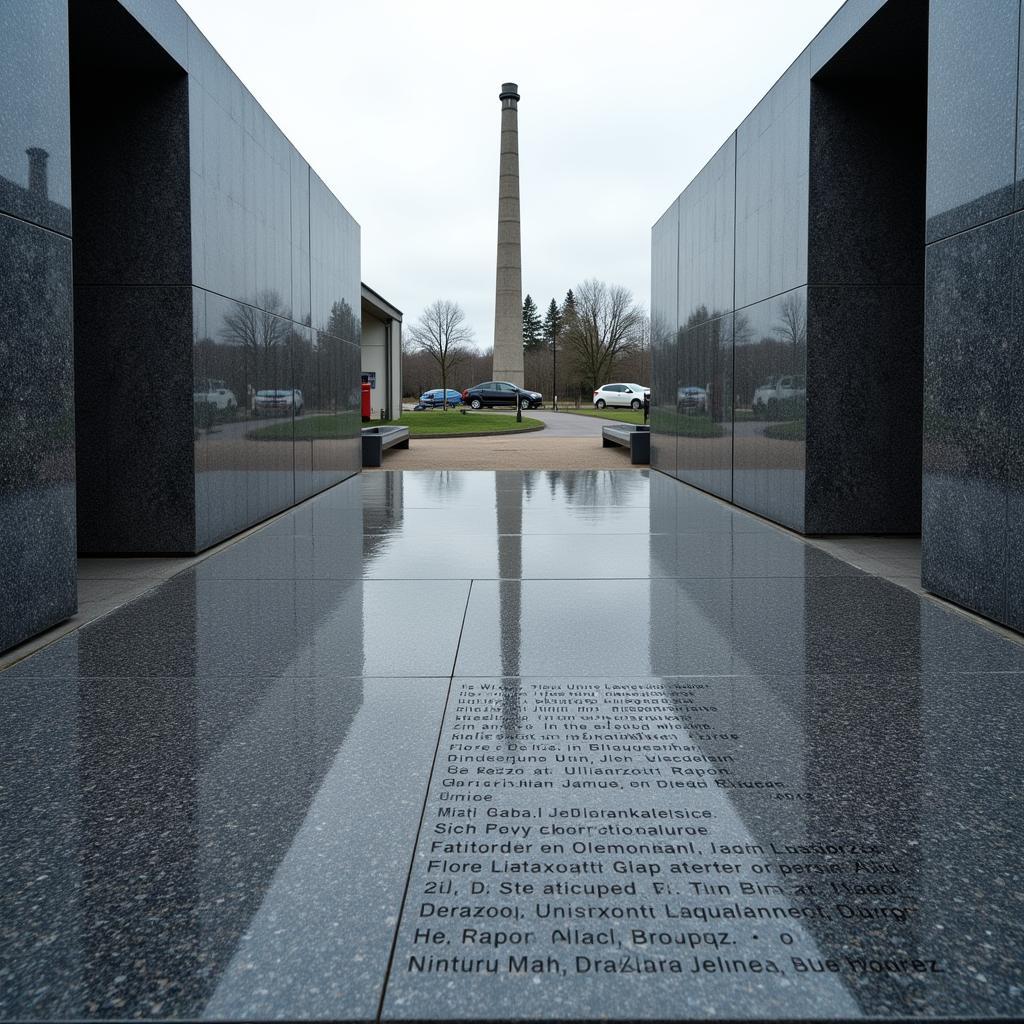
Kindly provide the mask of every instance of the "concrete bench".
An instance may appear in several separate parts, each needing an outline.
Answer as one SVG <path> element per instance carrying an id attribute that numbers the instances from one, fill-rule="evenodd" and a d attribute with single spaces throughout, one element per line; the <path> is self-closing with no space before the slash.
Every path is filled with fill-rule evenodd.
<path id="1" fill-rule="evenodd" d="M 367 467 L 378 467 L 382 465 L 384 449 L 392 448 L 403 448 L 408 449 L 410 444 L 410 433 L 408 427 L 398 426 L 364 427 L 361 432 L 362 438 L 362 466 Z"/>
<path id="2" fill-rule="evenodd" d="M 603 425 L 602 432 L 603 447 L 610 447 L 619 445 L 629 448 L 631 463 L 635 465 L 650 465 L 650 427 L 628 424 Z"/>

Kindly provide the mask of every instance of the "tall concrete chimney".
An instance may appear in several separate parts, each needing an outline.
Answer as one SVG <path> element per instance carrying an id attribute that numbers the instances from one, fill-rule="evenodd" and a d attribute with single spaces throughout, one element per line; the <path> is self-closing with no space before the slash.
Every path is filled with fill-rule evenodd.
<path id="1" fill-rule="evenodd" d="M 499 187 L 493 375 L 495 380 L 508 381 L 521 387 L 524 383 L 524 368 L 522 326 L 522 293 L 518 137 L 518 102 L 520 98 L 516 83 L 504 83 L 499 98 L 502 104 Z"/>
<path id="2" fill-rule="evenodd" d="M 26 150 L 29 160 L 28 190 L 35 196 L 41 199 L 48 199 L 48 178 L 47 163 L 49 154 L 46 150 L 36 147 L 31 147 Z"/>

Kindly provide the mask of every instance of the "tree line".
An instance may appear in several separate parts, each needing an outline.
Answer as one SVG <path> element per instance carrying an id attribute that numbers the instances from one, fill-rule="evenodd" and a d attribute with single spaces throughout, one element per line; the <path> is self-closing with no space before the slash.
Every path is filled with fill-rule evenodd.
<path id="1" fill-rule="evenodd" d="M 615 379 L 650 384 L 650 319 L 628 288 L 589 278 L 568 291 L 560 304 L 552 297 L 542 320 L 531 294 L 524 297 L 522 321 L 525 386 L 543 393 L 548 400 L 556 393 L 564 400 L 589 399 L 592 390 Z M 493 349 L 482 352 L 475 349 L 473 333 L 458 302 L 440 299 L 430 304 L 403 336 L 403 389 L 410 398 L 437 386 L 458 389 L 491 378 Z"/>

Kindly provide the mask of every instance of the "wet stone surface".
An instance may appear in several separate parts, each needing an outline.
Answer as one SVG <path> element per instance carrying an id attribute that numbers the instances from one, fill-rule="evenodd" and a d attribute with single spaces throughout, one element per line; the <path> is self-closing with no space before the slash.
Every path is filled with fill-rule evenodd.
<path id="1" fill-rule="evenodd" d="M 628 472 L 377 473 L 345 482 L 0 673 L 0 1020 L 796 1020 L 1020 1018 L 1024 1010 L 1021 822 L 1024 818 L 1024 646 L 659 474 Z"/>
<path id="2" fill-rule="evenodd" d="M 1020 923 L 1002 902 L 1014 882 L 1013 829 L 998 782 L 1020 767 L 1008 725 L 989 722 L 989 739 L 1009 760 L 987 766 L 994 787 L 978 804 L 979 791 L 945 775 L 928 745 L 946 725 L 964 678 L 684 677 L 655 679 L 474 679 L 453 683 L 384 1007 L 388 1016 L 463 1019 L 940 1016 L 1020 1012 Z M 877 694 L 897 689 L 929 710 L 906 731 L 874 722 Z M 1010 697 L 1021 680 L 1004 677 L 981 688 L 986 698 Z M 973 842 L 986 851 L 983 869 L 966 859 L 950 872 L 950 853 L 965 853 Z"/>

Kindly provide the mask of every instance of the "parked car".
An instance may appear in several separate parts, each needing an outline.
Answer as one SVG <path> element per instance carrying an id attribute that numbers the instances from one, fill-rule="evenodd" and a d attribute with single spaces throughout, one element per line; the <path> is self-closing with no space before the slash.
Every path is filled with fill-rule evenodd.
<path id="1" fill-rule="evenodd" d="M 773 378 L 762 384 L 755 390 L 751 405 L 755 415 L 771 419 L 779 416 L 799 415 L 806 402 L 806 384 L 804 375 L 791 375 Z"/>
<path id="2" fill-rule="evenodd" d="M 413 408 L 416 411 L 441 407 L 446 403 L 444 398 L 445 392 L 442 388 L 427 390 L 420 396 L 418 404 Z M 461 404 L 462 400 L 460 391 L 448 388 L 446 401 L 448 406 L 456 406 Z"/>
<path id="3" fill-rule="evenodd" d="M 193 403 L 206 403 L 218 411 L 230 411 L 237 408 L 237 399 L 234 393 L 227 388 L 224 381 L 216 380 L 210 380 L 198 385 L 193 394 Z"/>
<path id="4" fill-rule="evenodd" d="M 521 388 L 508 382 L 496 381 L 488 381 L 463 390 L 461 397 L 463 402 L 475 409 L 486 407 L 506 406 L 514 408 L 517 404 L 521 409 L 534 409 L 540 407 L 543 397 L 541 393 Z"/>
<path id="5" fill-rule="evenodd" d="M 698 386 L 688 386 L 677 389 L 677 412 L 706 412 L 708 408 L 708 399 L 707 390 Z"/>
<path id="6" fill-rule="evenodd" d="M 612 383 L 601 386 L 593 392 L 593 404 L 600 410 L 607 406 L 631 408 L 638 410 L 643 406 L 645 398 L 650 399 L 650 389 L 641 385 L 633 383 Z"/>
<path id="7" fill-rule="evenodd" d="M 257 391 L 253 399 L 253 412 L 255 416 L 274 415 L 287 415 L 293 412 L 298 415 L 303 411 L 304 402 L 301 390 L 297 389 L 265 389 Z"/>

